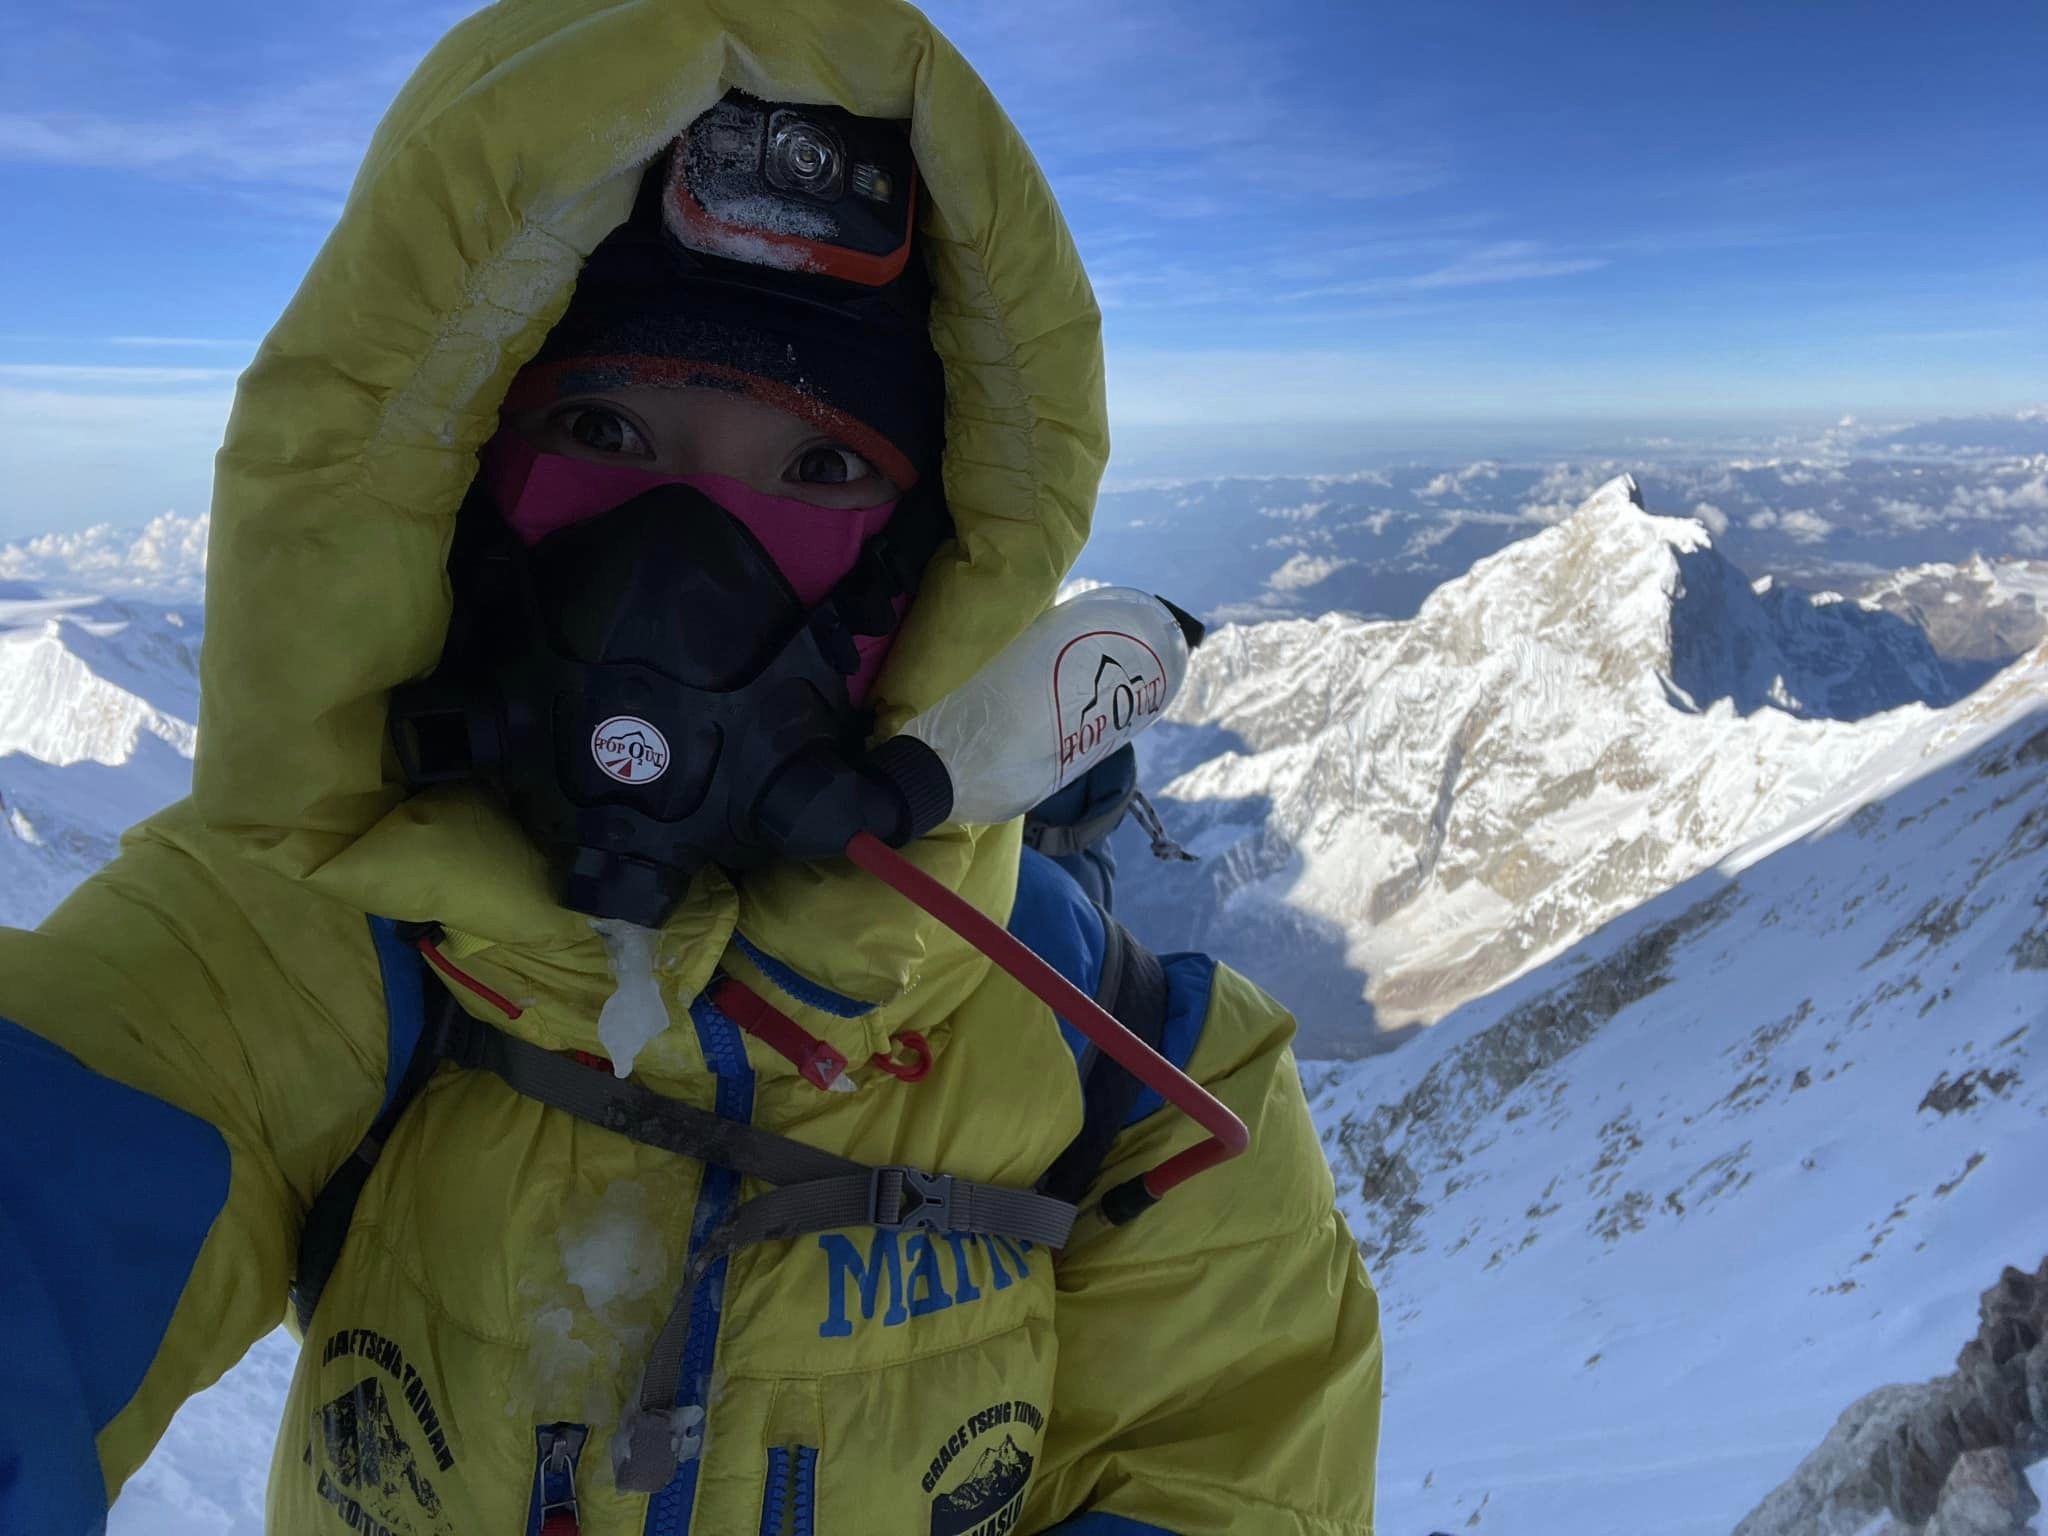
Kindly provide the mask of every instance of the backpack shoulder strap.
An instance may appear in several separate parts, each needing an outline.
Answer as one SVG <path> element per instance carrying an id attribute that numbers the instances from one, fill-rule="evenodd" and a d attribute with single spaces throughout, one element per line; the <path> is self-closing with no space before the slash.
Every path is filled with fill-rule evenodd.
<path id="1" fill-rule="evenodd" d="M 432 1074 L 440 1059 L 435 1044 L 439 1031 L 428 1028 L 425 962 L 407 941 L 402 925 L 383 918 L 370 918 L 370 928 L 383 979 L 387 1016 L 386 1092 L 380 1110 L 356 1148 L 326 1182 L 312 1202 L 301 1233 L 290 1299 L 302 1332 L 310 1326 L 314 1310 L 341 1253 L 356 1205 L 394 1126 Z M 437 1008 L 455 1007 L 452 997 L 437 995 Z"/>
<path id="2" fill-rule="evenodd" d="M 1118 1134 L 1126 1127 L 1143 1087 L 1127 1069 L 1090 1044 L 1078 1064 L 1084 1107 L 1083 1127 L 1037 1184 L 1041 1193 L 1080 1206 Z M 1155 1050 L 1161 1049 L 1170 998 L 1163 964 L 1117 920 L 1098 906 L 1105 952 L 1095 999 L 1122 1025 Z"/>
<path id="3" fill-rule="evenodd" d="M 1098 902 L 1085 893 L 1081 881 L 1061 862 L 1028 847 L 1021 856 L 1017 893 L 1008 929 L 1143 1041 L 1162 1054 L 1170 1001 L 1163 964 Z M 1059 1026 L 1075 1059 L 1083 1096 L 1083 1128 L 1037 1183 L 1039 1192 L 1079 1206 L 1115 1139 L 1135 1112 L 1143 1090 L 1137 1079 L 1062 1019 Z"/>

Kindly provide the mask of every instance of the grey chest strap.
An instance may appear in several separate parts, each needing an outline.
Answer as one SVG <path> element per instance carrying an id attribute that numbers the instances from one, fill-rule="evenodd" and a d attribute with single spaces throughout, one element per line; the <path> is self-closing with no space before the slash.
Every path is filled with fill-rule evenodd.
<path id="1" fill-rule="evenodd" d="M 1001 1187 L 902 1165 L 870 1166 L 661 1095 L 517 1038 L 466 1014 L 449 994 L 441 995 L 369 1133 L 313 1200 L 302 1232 L 291 1300 L 306 1330 L 343 1247 L 355 1206 L 401 1116 L 443 1062 L 491 1072 L 517 1092 L 607 1131 L 774 1186 L 736 1210 L 697 1245 L 613 1448 L 617 1486 L 629 1492 L 665 1488 L 702 1426 L 683 1423 L 675 1404 L 694 1291 L 718 1261 L 749 1245 L 849 1227 L 972 1233 L 1062 1248 L 1115 1137 L 1134 1116 L 1140 1085 L 1123 1068 L 1091 1047 L 1079 1062 L 1084 1102 L 1084 1127 L 1034 1191 Z M 1104 955 L 1096 997 L 1141 1040 L 1162 1049 L 1169 994 L 1160 963 L 1104 911 Z"/>
<path id="2" fill-rule="evenodd" d="M 622 1491 L 655 1493 L 669 1484 L 680 1462 L 672 1417 L 696 1287 L 717 1263 L 742 1247 L 849 1227 L 957 1232 L 1021 1239 L 1054 1249 L 1067 1243 L 1077 1211 L 1068 1201 L 900 1165 L 869 1166 L 672 1099 L 517 1038 L 463 1012 L 451 1003 L 433 1027 L 432 1048 L 441 1059 L 489 1071 L 517 1092 L 605 1130 L 778 1187 L 742 1205 L 706 1237 L 693 1255 L 643 1372 L 636 1408 L 628 1413 L 613 1447 L 615 1480 Z"/>

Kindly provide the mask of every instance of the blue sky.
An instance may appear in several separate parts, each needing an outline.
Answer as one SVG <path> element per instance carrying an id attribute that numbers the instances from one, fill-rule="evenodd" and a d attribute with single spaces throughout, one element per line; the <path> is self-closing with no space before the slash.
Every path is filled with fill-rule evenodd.
<path id="1" fill-rule="evenodd" d="M 1565 3 L 1561 0 L 1253 6 L 1198 0 L 945 0 L 929 9 L 988 78 L 1032 143 L 1068 211 L 1105 309 L 1120 463 L 1147 452 L 1169 468 L 1174 441 L 1336 443 L 1355 428 L 1398 438 L 1406 424 L 1609 420 L 1927 416 L 2013 409 L 2048 398 L 2048 119 L 2038 62 L 2048 51 L 2048 8 L 2038 4 Z M 199 509 L 235 374 L 290 294 L 333 217 L 375 119 L 414 61 L 464 8 L 379 0 L 302 7 L 259 0 L 68 0 L 64 6 L 10 8 L 0 75 L 0 407 L 13 427 L 0 449 L 0 535 Z"/>

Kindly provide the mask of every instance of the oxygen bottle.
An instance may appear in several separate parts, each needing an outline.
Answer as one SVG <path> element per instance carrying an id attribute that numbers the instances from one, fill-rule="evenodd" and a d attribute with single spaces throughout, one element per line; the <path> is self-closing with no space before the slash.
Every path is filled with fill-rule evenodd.
<path id="1" fill-rule="evenodd" d="M 884 814 L 845 841 L 845 856 L 947 925 L 1118 1063 L 1210 1134 L 1104 1193 L 1096 1207 L 1112 1225 L 1128 1222 L 1190 1177 L 1244 1152 L 1250 1141 L 1244 1121 L 988 916 L 894 851 L 945 821 L 989 825 L 1019 816 L 1123 746 L 1162 715 L 1184 680 L 1188 657 L 1205 633 L 1200 622 L 1165 600 L 1128 587 L 1092 588 L 1046 612 L 970 681 L 918 716 L 871 754 L 864 772 L 894 789 L 893 804 L 865 802 Z"/>
<path id="2" fill-rule="evenodd" d="M 1023 814 L 1115 752 L 1162 716 L 1185 678 L 1190 651 L 1202 641 L 1203 625 L 1172 603 L 1132 587 L 1098 587 L 1080 593 L 1046 611 L 972 679 L 904 725 L 901 734 L 921 742 L 943 763 L 953 788 L 950 821 L 974 824 L 999 823 Z"/>

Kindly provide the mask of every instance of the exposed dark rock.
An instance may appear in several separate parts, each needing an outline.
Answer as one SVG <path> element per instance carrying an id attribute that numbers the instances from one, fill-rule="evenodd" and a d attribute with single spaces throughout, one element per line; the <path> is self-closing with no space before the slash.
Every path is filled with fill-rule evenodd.
<path id="1" fill-rule="evenodd" d="M 2012 951 L 2016 969 L 2048 971 L 2048 890 L 2035 898 L 2035 905 L 2042 915 L 2015 944 Z"/>
<path id="2" fill-rule="evenodd" d="M 1884 1386 L 1851 1404 L 1816 1451 L 1735 1528 L 1734 1536 L 1855 1536 L 1887 1508 L 1887 1492 L 1874 1470 L 1879 1452 L 1894 1426 L 1922 1413 L 1935 1388 L 1930 1384 Z"/>
<path id="3" fill-rule="evenodd" d="M 1943 1115 L 1972 1107 L 1977 1103 L 1977 1089 L 1982 1088 L 1999 1097 L 2018 1080 L 2018 1072 L 2009 1069 L 2000 1071 L 1973 1067 L 1951 1081 L 1945 1071 L 1939 1074 L 1935 1083 L 1927 1092 L 1918 1106 L 1919 1111 L 1931 1109 Z"/>
<path id="4" fill-rule="evenodd" d="M 2048 1452 L 2048 1258 L 2031 1274 L 2009 1267 L 1980 1300 L 1980 1329 L 1960 1350 L 1955 1372 L 1932 1382 L 1882 1387 L 1849 1406 L 1818 1450 L 1738 1525 L 1735 1536 L 1851 1536 L 1888 1511 L 1897 1536 L 2023 1536 L 2038 1505 L 2019 1470 Z"/>
<path id="5" fill-rule="evenodd" d="M 1938 1510 L 1926 1527 L 1925 1536 L 2028 1536 L 2032 1517 L 2041 1507 L 2023 1475 L 2010 1448 L 2000 1447 L 1967 1452 L 1958 1458 L 1942 1490 Z"/>

